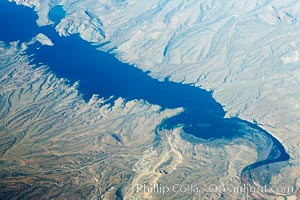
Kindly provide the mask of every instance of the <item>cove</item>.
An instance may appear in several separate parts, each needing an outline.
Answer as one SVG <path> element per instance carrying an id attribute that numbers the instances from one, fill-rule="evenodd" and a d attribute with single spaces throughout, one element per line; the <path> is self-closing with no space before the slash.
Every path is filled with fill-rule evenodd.
<path id="1" fill-rule="evenodd" d="M 49 19 L 56 24 L 58 23 L 65 17 L 66 13 L 64 9 L 63 10 L 63 6 L 59 5 L 54 6 L 50 11 L 49 14 Z"/>
<path id="2" fill-rule="evenodd" d="M 243 170 L 249 171 L 260 166 L 272 163 L 289 160 L 289 156 L 285 151 L 281 143 L 269 133 L 263 130 L 256 125 L 236 118 L 224 119 L 225 113 L 221 105 L 212 98 L 212 94 L 202 89 L 187 85 L 171 82 L 167 80 L 161 82 L 152 78 L 144 72 L 128 64 L 121 63 L 114 55 L 100 51 L 90 44 L 82 40 L 78 35 L 74 35 L 67 37 L 59 37 L 53 26 L 38 27 L 34 21 L 38 18 L 31 9 L 19 6 L 2 0 L 0 3 L 0 25 L 2 30 L 6 30 L 0 32 L 0 40 L 7 42 L 18 40 L 23 41 L 28 41 L 33 37 L 39 33 L 43 33 L 49 37 L 53 42 L 55 46 L 43 46 L 38 43 L 30 46 L 27 52 L 33 59 L 32 63 L 38 66 L 42 63 L 47 65 L 51 71 L 59 77 L 66 78 L 72 82 L 80 81 L 79 90 L 87 102 L 93 94 L 99 94 L 100 97 L 108 98 L 114 96 L 110 103 L 115 99 L 121 97 L 128 101 L 136 99 L 141 99 L 153 104 L 159 105 L 162 109 L 183 107 L 185 111 L 174 117 L 164 120 L 161 125 L 161 128 L 172 129 L 178 126 L 183 126 L 184 133 L 185 132 L 203 140 L 230 139 L 243 136 L 239 130 L 243 124 L 258 130 L 262 134 L 266 135 L 273 143 L 272 149 L 268 157 L 263 160 L 248 166 Z"/>

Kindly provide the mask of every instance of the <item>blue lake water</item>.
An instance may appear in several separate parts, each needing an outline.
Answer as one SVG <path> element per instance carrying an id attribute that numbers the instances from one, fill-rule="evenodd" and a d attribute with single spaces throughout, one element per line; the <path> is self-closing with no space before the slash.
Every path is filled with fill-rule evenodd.
<path id="1" fill-rule="evenodd" d="M 60 22 L 65 16 L 66 14 L 65 10 L 64 10 L 62 5 L 58 5 L 54 6 L 50 11 L 49 14 L 49 19 L 56 24 Z"/>
<path id="2" fill-rule="evenodd" d="M 166 80 L 162 82 L 152 78 L 142 71 L 130 65 L 122 63 L 116 59 L 114 55 L 100 51 L 90 44 L 84 41 L 77 35 L 66 37 L 59 37 L 53 26 L 38 27 L 34 21 L 38 18 L 31 9 L 19 6 L 0 0 L 0 26 L 2 31 L 0 33 L 0 40 L 7 42 L 18 40 L 23 41 L 28 41 L 37 34 L 41 32 L 45 34 L 54 42 L 55 46 L 43 46 L 38 43 L 31 45 L 27 53 L 33 55 L 33 64 L 40 65 L 37 63 L 43 63 L 49 66 L 50 70 L 58 76 L 69 79 L 71 82 L 80 81 L 79 91 L 83 94 L 84 99 L 88 101 L 93 94 L 97 94 L 101 97 L 109 98 L 114 95 L 114 99 L 121 97 L 127 100 L 142 99 L 147 101 L 152 104 L 160 105 L 162 109 L 183 107 L 185 109 L 183 113 L 162 122 L 161 128 L 171 129 L 181 124 L 185 132 L 199 138 L 206 139 L 212 139 L 242 137 L 242 133 L 238 131 L 241 127 L 241 123 L 258 130 L 272 139 L 274 147 L 279 153 L 273 156 L 271 151 L 269 157 L 264 161 L 252 165 L 252 169 L 265 164 L 287 160 L 289 159 L 281 143 L 268 133 L 260 128 L 256 125 L 234 118 L 228 119 L 224 119 L 225 113 L 221 105 L 214 100 L 211 93 L 196 87 L 172 82 Z M 63 11 L 59 10 L 54 12 L 57 18 L 55 18 L 56 22 L 62 17 Z"/>
<path id="3" fill-rule="evenodd" d="M 71 82 L 80 81 L 79 91 L 84 95 L 84 99 L 88 101 L 93 94 L 98 94 L 102 97 L 108 98 L 113 95 L 115 98 L 122 97 L 127 100 L 140 99 L 146 100 L 150 103 L 159 105 L 163 108 L 172 108 L 185 107 L 185 112 L 164 122 L 163 126 L 170 129 L 178 125 L 183 125 L 186 132 L 205 139 L 214 138 L 232 137 L 236 134 L 237 124 L 230 120 L 223 118 L 225 113 L 221 105 L 214 100 L 209 92 L 192 86 L 167 81 L 161 82 L 152 78 L 142 71 L 132 66 L 120 62 L 111 54 L 97 50 L 96 48 L 76 35 L 65 37 L 59 37 L 52 26 L 38 27 L 34 22 L 37 18 L 29 8 L 20 8 L 12 4 L 6 3 L 7 11 L 12 9 L 7 7 L 16 7 L 25 11 L 4 13 L 5 17 L 10 14 L 14 13 L 10 23 L 18 25 L 18 19 L 23 18 L 22 25 L 23 31 L 19 30 L 15 30 L 17 26 L 7 27 L 13 29 L 6 32 L 6 36 L 11 32 L 18 31 L 20 36 L 29 29 L 30 31 L 29 36 L 18 37 L 18 33 L 17 35 L 8 39 L 1 34 L 1 40 L 8 41 L 17 40 L 26 41 L 37 34 L 41 32 L 47 35 L 54 42 L 55 46 L 43 46 L 38 43 L 31 46 L 28 51 L 28 54 L 34 54 L 34 64 L 44 63 L 59 77 L 68 78 Z"/>
<path id="4" fill-rule="evenodd" d="M 35 22 L 38 18 L 36 14 L 30 9 L 22 6 L 17 6 L 4 0 L 0 0 L 0 34 L 1 40 L 6 42 L 10 42 L 18 40 L 25 41 L 32 37 L 38 31 L 36 27 L 36 22 Z"/>

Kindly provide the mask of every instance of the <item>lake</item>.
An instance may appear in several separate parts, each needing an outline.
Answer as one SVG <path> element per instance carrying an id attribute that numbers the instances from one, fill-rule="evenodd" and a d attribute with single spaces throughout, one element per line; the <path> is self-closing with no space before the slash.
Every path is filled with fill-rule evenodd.
<path id="1" fill-rule="evenodd" d="M 224 119 L 225 113 L 221 105 L 213 99 L 212 93 L 196 87 L 168 81 L 168 79 L 162 82 L 152 78 L 148 74 L 133 66 L 119 61 L 114 55 L 106 52 L 102 52 L 98 50 L 88 42 L 82 40 L 78 35 L 74 35 L 67 37 L 59 37 L 53 26 L 38 27 L 35 22 L 37 17 L 32 9 L 16 5 L 2 0 L 0 3 L 0 22 L 1 30 L 6 30 L 0 32 L 0 40 L 7 42 L 18 40 L 23 41 L 28 41 L 33 37 L 39 33 L 44 33 L 54 42 L 55 46 L 43 46 L 38 43 L 30 46 L 27 52 L 30 55 L 34 55 L 32 63 L 38 66 L 42 63 L 48 66 L 51 71 L 59 77 L 66 78 L 72 82 L 80 81 L 79 90 L 86 102 L 94 94 L 99 94 L 100 97 L 108 98 L 112 96 L 111 105 L 116 98 L 121 97 L 127 101 L 137 99 L 145 100 L 150 103 L 159 105 L 162 109 L 183 107 L 184 111 L 180 114 L 174 117 L 164 120 L 160 126 L 161 128 L 172 129 L 178 126 L 182 126 L 185 133 L 190 134 L 203 140 L 228 139 L 233 139 L 236 137 L 243 137 L 241 130 L 241 124 L 246 124 L 250 127 L 258 130 L 273 142 L 273 151 L 280 152 L 276 154 L 270 152 L 268 157 L 263 161 L 258 162 L 248 166 L 247 170 L 253 169 L 266 164 L 288 160 L 289 156 L 280 142 L 270 134 L 265 131 L 254 124 L 236 118 Z M 54 16 L 49 16 L 57 23 L 62 18 L 65 13 L 60 6 L 54 11 L 50 11 Z"/>

